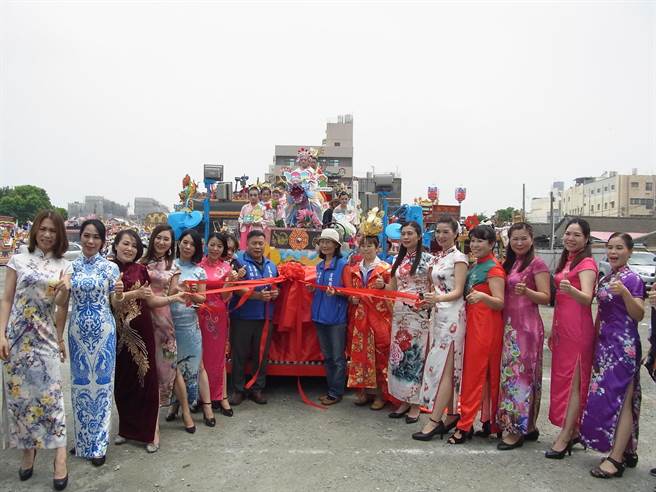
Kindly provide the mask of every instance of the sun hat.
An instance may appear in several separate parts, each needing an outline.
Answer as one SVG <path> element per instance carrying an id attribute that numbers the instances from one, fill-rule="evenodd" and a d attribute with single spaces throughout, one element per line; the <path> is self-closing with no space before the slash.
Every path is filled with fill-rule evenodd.
<path id="1" fill-rule="evenodd" d="M 338 245 L 341 245 L 340 241 L 340 237 L 338 231 L 334 229 L 330 228 L 325 228 L 327 229 L 322 230 L 319 240 L 324 239 L 329 239 L 333 241 Z"/>

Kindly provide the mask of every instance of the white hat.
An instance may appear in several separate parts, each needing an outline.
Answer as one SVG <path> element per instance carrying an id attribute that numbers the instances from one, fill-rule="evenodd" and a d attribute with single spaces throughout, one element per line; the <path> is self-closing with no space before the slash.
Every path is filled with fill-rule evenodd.
<path id="1" fill-rule="evenodd" d="M 319 240 L 324 239 L 329 239 L 333 241 L 338 245 L 341 245 L 340 241 L 340 237 L 338 231 L 334 229 L 330 228 L 326 228 L 328 229 L 323 229 L 319 238 Z"/>

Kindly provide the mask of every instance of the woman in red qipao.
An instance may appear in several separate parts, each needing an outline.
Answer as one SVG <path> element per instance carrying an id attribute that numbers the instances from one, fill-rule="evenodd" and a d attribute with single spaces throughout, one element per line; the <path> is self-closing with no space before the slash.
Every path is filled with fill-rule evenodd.
<path id="1" fill-rule="evenodd" d="M 373 395 L 367 395 L 367 389 L 376 393 L 370 409 L 381 410 L 389 396 L 387 389 L 387 369 L 390 343 L 392 310 L 389 301 L 368 297 L 353 296 L 348 299 L 352 305 L 349 315 L 349 329 L 350 335 L 347 350 L 350 354 L 348 369 L 347 387 L 358 389 L 355 405 L 363 406 L 370 402 Z M 361 261 L 345 269 L 344 286 L 358 288 L 383 289 L 390 280 L 390 265 L 377 257 L 379 242 L 377 236 L 364 236 L 360 243 Z"/>
<path id="2" fill-rule="evenodd" d="M 150 286 L 150 279 L 146 265 L 134 262 L 143 255 L 143 246 L 137 233 L 132 230 L 123 230 L 117 234 L 112 247 L 115 260 L 121 272 L 121 280 L 124 286 L 124 294 L 113 301 L 113 309 L 116 320 L 117 341 L 116 352 L 116 372 L 114 394 L 119 417 L 119 430 L 114 442 L 118 445 L 123 444 L 127 439 L 145 443 L 147 452 L 154 453 L 159 449 L 159 429 L 158 424 L 159 402 L 159 383 L 156 360 L 156 347 L 150 308 L 169 305 L 173 302 L 186 302 L 183 294 L 164 297 L 154 296 Z"/>
<path id="3" fill-rule="evenodd" d="M 505 271 L 493 254 L 493 247 L 496 241 L 496 232 L 491 226 L 481 225 L 471 230 L 469 234 L 471 250 L 477 261 L 468 271 L 465 291 L 467 304 L 466 309 L 466 329 L 462 379 L 460 397 L 460 417 L 456 430 L 449 439 L 449 444 L 461 444 L 473 435 L 473 423 L 480 408 L 483 430 L 475 434 L 485 438 L 493 432 L 499 432 L 496 422 L 496 418 L 499 397 L 500 371 L 504 323 L 502 313 L 504 301 Z"/>
<path id="4" fill-rule="evenodd" d="M 202 336 L 202 362 L 207 375 L 209 386 L 212 407 L 220 410 L 223 415 L 230 417 L 233 413 L 228 401 L 226 389 L 226 375 L 225 364 L 229 322 L 227 304 L 230 294 L 226 293 L 207 294 L 207 302 L 208 308 L 199 312 L 199 320 Z M 228 249 L 226 238 L 218 233 L 212 233 L 207 241 L 208 255 L 201 261 L 200 266 L 206 271 L 208 282 L 233 281 L 237 279 L 237 273 L 232 270 L 232 266 L 227 259 Z M 217 288 L 223 286 L 217 284 Z"/>

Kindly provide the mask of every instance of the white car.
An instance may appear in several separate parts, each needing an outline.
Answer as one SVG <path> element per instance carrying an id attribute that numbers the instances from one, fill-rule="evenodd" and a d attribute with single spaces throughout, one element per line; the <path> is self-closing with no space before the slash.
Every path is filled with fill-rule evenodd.
<path id="1" fill-rule="evenodd" d="M 650 289 L 656 278 L 656 255 L 647 251 L 634 251 L 629 259 L 628 264 L 629 268 L 640 276 L 648 289 Z M 599 262 L 599 279 L 610 273 L 611 268 L 607 258 Z"/>
<path id="2" fill-rule="evenodd" d="M 70 242 L 67 250 L 64 254 L 65 259 L 72 262 L 82 254 L 82 248 L 79 244 L 74 242 Z"/>

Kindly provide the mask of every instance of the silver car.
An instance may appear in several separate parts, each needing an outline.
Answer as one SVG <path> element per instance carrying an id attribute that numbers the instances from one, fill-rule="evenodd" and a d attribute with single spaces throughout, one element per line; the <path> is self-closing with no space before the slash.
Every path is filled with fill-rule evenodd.
<path id="1" fill-rule="evenodd" d="M 79 244 L 74 242 L 70 242 L 67 250 L 64 254 L 64 258 L 69 261 L 73 261 L 81 255 L 82 255 L 82 248 Z"/>
<path id="2" fill-rule="evenodd" d="M 650 289 L 656 278 L 656 255 L 647 251 L 642 251 L 636 252 L 634 251 L 629 259 L 628 264 L 629 268 L 640 276 L 648 289 Z M 611 270 L 611 268 L 606 256 L 602 261 L 599 262 L 599 278 L 609 274 Z"/>

